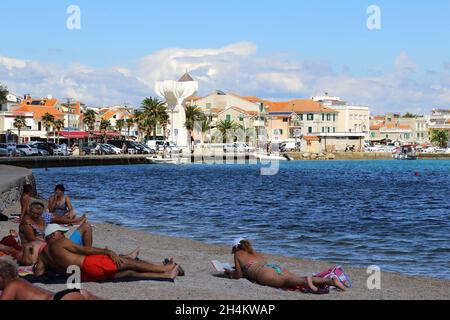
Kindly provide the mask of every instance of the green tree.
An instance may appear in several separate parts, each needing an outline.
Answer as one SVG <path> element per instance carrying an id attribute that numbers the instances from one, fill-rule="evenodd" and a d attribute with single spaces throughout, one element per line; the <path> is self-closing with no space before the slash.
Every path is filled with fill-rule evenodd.
<path id="1" fill-rule="evenodd" d="M 111 122 L 108 120 L 101 120 L 100 125 L 100 130 L 103 134 L 103 138 L 105 144 L 106 143 L 107 131 L 111 129 Z"/>
<path id="2" fill-rule="evenodd" d="M 445 130 L 433 130 L 431 133 L 431 137 L 430 141 L 435 144 L 441 147 L 446 147 L 448 143 L 449 139 L 449 131 Z"/>
<path id="3" fill-rule="evenodd" d="M 122 131 L 125 126 L 125 121 L 124 119 L 120 119 L 116 121 L 116 125 L 115 127 L 117 131 L 118 131 L 121 136 L 122 136 Z"/>
<path id="4" fill-rule="evenodd" d="M 60 143 L 60 132 L 64 129 L 65 125 L 65 124 L 63 120 L 55 120 L 53 124 L 54 129 L 57 131 L 58 141 L 57 139 L 58 146 Z"/>
<path id="5" fill-rule="evenodd" d="M 7 100 L 7 96 L 9 92 L 6 86 L 0 85 L 0 102 L 3 102 Z"/>
<path id="6" fill-rule="evenodd" d="M 46 113 L 42 116 L 41 120 L 42 124 L 47 132 L 47 141 L 49 141 L 49 133 L 51 128 L 54 124 L 55 118 L 54 116 L 48 113 Z"/>
<path id="7" fill-rule="evenodd" d="M 129 140 L 130 138 L 130 131 L 131 129 L 134 125 L 135 120 L 132 118 L 128 118 L 127 120 L 126 118 L 126 122 L 127 134 Z"/>
<path id="8" fill-rule="evenodd" d="M 19 116 L 21 115 L 17 116 L 16 116 L 13 123 L 13 126 L 18 129 L 18 142 L 20 145 L 21 141 L 21 132 L 22 128 L 26 127 L 26 120 L 25 116 Z"/>
<path id="9" fill-rule="evenodd" d="M 167 128 L 170 123 L 170 117 L 166 110 L 163 110 L 165 111 L 161 113 L 159 117 L 159 124 L 162 126 L 163 130 L 163 139 L 165 140 L 167 139 L 166 134 Z"/>
<path id="10" fill-rule="evenodd" d="M 84 112 L 83 117 L 83 121 L 84 125 L 89 129 L 87 130 L 93 131 L 95 128 L 96 120 L 97 116 L 95 112 L 93 110 L 89 109 L 88 109 Z"/>
<path id="11" fill-rule="evenodd" d="M 403 114 L 403 118 L 417 118 L 421 117 L 420 115 L 411 113 L 412 112 L 407 112 L 404 116 Z"/>
<path id="12" fill-rule="evenodd" d="M 201 123 L 201 127 L 202 139 L 201 143 L 204 144 L 206 139 L 205 138 L 206 133 L 210 131 L 211 129 L 211 122 L 209 118 L 210 117 L 204 117 L 204 118 Z M 211 142 L 211 137 L 209 142 L 210 144 Z"/>
<path id="13" fill-rule="evenodd" d="M 206 117 L 205 116 L 201 109 L 197 106 L 188 106 L 185 108 L 186 118 L 185 126 L 188 132 L 189 140 L 189 148 L 191 151 L 191 145 L 190 141 L 192 140 L 192 134 L 195 127 L 195 122 L 204 121 L 202 120 Z"/>
<path id="14" fill-rule="evenodd" d="M 227 143 L 227 138 L 230 134 L 230 131 L 235 131 L 241 129 L 242 127 L 241 125 L 233 121 L 227 120 L 223 121 L 221 121 L 216 125 L 217 130 L 221 133 L 223 141 L 223 143 Z M 235 139 L 237 135 L 233 134 L 233 139 Z"/>
<path id="15" fill-rule="evenodd" d="M 160 120 L 161 115 L 166 112 L 166 108 L 163 102 L 156 98 L 150 97 L 144 99 L 141 104 L 141 109 L 142 111 L 139 116 L 138 120 L 140 125 L 144 130 L 148 138 L 153 134 L 153 139 L 156 140 L 156 128 Z"/>

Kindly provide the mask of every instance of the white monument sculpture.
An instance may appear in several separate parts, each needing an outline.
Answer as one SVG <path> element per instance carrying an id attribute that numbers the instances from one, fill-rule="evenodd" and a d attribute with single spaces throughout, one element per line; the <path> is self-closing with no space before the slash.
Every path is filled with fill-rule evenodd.
<path id="1" fill-rule="evenodd" d="M 198 90 L 198 82 L 193 80 L 191 76 L 186 72 L 178 81 L 169 80 L 156 82 L 155 87 L 156 93 L 167 102 L 169 111 L 171 114 L 171 132 L 170 139 L 180 147 L 182 148 L 186 148 L 190 146 L 190 141 L 188 141 L 188 132 L 185 126 L 186 118 L 185 110 L 183 104 L 186 99 L 194 95 Z"/>

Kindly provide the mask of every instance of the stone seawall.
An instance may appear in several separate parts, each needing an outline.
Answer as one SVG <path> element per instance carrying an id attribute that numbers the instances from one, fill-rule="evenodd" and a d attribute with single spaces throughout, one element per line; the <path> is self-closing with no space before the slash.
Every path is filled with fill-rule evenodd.
<path id="1" fill-rule="evenodd" d="M 34 177 L 31 170 L 23 168 L 4 165 L 0 165 L 0 212 L 11 206 L 19 201 L 22 193 L 24 184 L 31 184 L 33 187 L 33 193 L 34 197 L 37 194 L 35 178 Z"/>

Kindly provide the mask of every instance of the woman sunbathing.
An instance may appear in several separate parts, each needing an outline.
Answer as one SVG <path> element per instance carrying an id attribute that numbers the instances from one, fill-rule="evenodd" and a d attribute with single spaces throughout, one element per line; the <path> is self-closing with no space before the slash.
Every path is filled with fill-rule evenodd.
<path id="1" fill-rule="evenodd" d="M 242 238 L 234 240 L 232 251 L 235 261 L 235 271 L 225 270 L 224 274 L 232 279 L 246 278 L 251 281 L 262 285 L 285 289 L 291 289 L 308 288 L 314 292 L 318 292 L 318 286 L 328 285 L 336 287 L 343 291 L 347 288 L 336 276 L 330 279 L 326 278 L 308 277 L 301 277 L 290 272 L 278 264 L 270 264 L 262 254 L 255 252 L 250 242 Z"/>

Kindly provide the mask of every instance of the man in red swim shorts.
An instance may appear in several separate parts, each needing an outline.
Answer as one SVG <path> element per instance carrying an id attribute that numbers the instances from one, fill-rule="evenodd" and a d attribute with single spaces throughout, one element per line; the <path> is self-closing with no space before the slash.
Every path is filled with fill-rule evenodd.
<path id="1" fill-rule="evenodd" d="M 38 262 L 35 266 L 35 274 L 38 276 L 43 275 L 47 269 L 61 275 L 67 275 L 67 269 L 71 266 L 78 266 L 81 271 L 82 280 L 86 282 L 95 282 L 108 280 L 125 278 L 148 279 L 174 279 L 178 276 L 183 276 L 184 273 L 180 266 L 171 261 L 167 263 L 156 264 L 127 257 L 120 257 L 114 252 L 108 249 L 103 249 L 79 246 L 66 238 L 65 234 L 69 230 L 58 225 L 50 224 L 45 231 L 45 238 L 48 246 L 40 253 Z"/>

